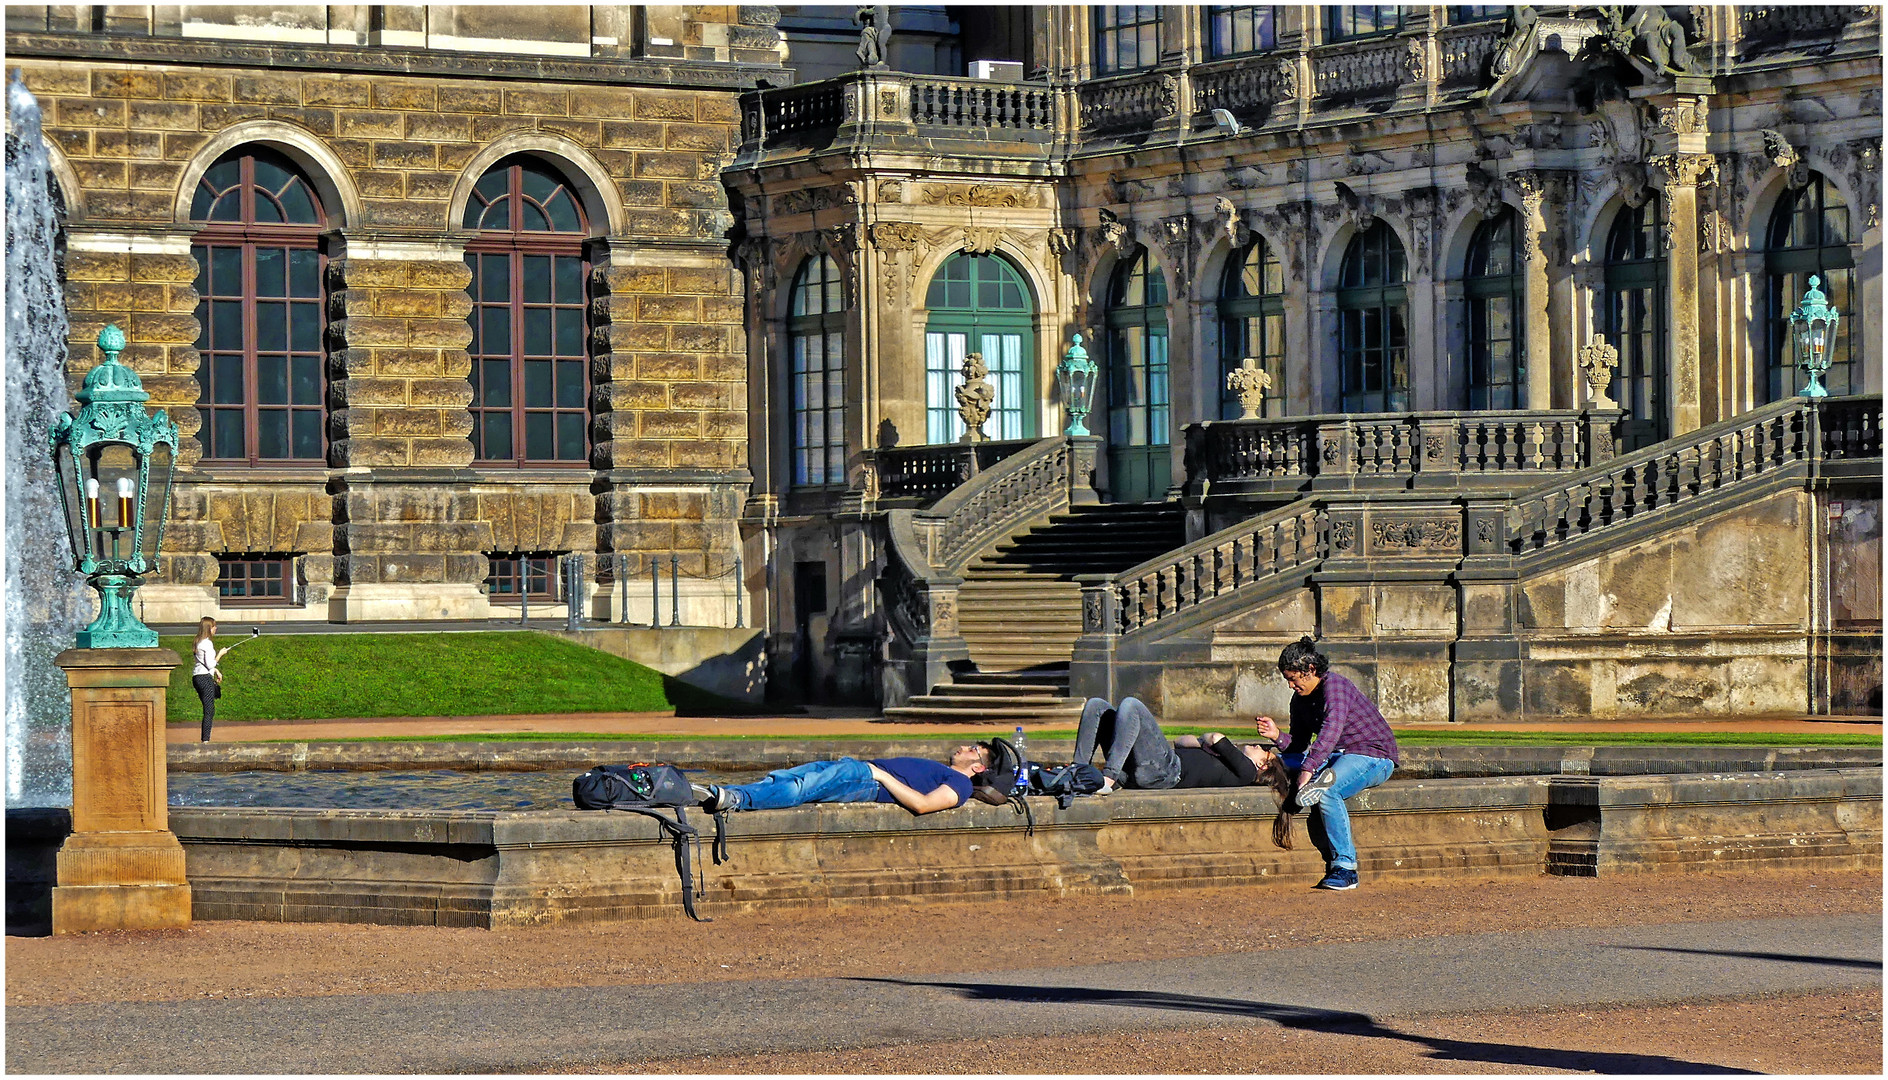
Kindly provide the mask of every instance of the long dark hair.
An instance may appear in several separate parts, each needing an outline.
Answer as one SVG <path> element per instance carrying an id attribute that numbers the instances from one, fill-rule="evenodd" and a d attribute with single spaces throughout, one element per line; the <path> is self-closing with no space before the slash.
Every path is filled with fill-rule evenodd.
<path id="1" fill-rule="evenodd" d="M 1278 810 L 1272 825 L 1272 841 L 1276 847 L 1286 850 L 1293 849 L 1291 833 L 1293 798 L 1295 780 L 1275 750 L 1268 764 L 1259 770 L 1258 783 L 1273 790 L 1278 800 Z"/>

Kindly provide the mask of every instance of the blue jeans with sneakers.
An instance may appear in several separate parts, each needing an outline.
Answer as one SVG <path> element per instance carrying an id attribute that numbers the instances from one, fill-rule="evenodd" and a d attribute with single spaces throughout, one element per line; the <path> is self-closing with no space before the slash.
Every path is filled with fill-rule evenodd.
<path id="1" fill-rule="evenodd" d="M 732 795 L 734 800 L 728 808 L 738 810 L 780 809 L 811 803 L 875 802 L 881 787 L 866 762 L 847 757 L 833 761 L 813 762 L 771 772 L 762 780 L 747 784 L 726 786 L 722 790 L 725 795 Z"/>
<path id="2" fill-rule="evenodd" d="M 1345 800 L 1367 789 L 1383 784 L 1394 771 L 1395 763 L 1387 759 L 1351 753 L 1338 752 L 1332 755 L 1326 766 L 1336 777 L 1335 783 L 1309 811 L 1308 830 L 1313 843 L 1323 856 L 1328 868 L 1357 870 L 1357 856 Z"/>

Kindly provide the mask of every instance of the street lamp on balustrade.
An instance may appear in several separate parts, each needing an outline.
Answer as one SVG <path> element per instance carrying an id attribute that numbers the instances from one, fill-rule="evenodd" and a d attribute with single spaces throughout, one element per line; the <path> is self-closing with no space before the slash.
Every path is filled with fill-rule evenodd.
<path id="1" fill-rule="evenodd" d="M 1055 372 L 1068 416 L 1068 423 L 1063 435 L 1087 437 L 1092 434 L 1084 424 L 1089 413 L 1092 394 L 1098 368 L 1089 358 L 1080 333 L 1072 335 L 1072 342 Z"/>
<path id="2" fill-rule="evenodd" d="M 137 618 L 130 603 L 144 576 L 156 571 L 174 476 L 178 433 L 167 412 L 145 408 L 149 396 L 136 373 L 118 359 L 126 344 L 125 335 L 114 325 L 105 326 L 96 342 L 105 359 L 88 373 L 77 396 L 78 412 L 60 416 L 51 429 L 50 440 L 74 567 L 100 595 L 100 614 L 76 636 L 78 648 L 156 648 L 159 636 Z"/>
<path id="3" fill-rule="evenodd" d="M 1799 366 L 1806 372 L 1807 382 L 1801 396 L 1812 398 L 1827 397 L 1828 393 L 1821 380 L 1830 365 L 1829 353 L 1834 343 L 1840 315 L 1820 289 L 1821 279 L 1817 276 L 1811 276 L 1808 289 L 1798 307 L 1789 318 L 1798 343 Z"/>

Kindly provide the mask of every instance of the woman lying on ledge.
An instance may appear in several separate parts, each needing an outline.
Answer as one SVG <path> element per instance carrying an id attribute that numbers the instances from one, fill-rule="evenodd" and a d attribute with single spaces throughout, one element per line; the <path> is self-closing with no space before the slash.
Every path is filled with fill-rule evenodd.
<path id="1" fill-rule="evenodd" d="M 1234 787 L 1261 784 L 1271 787 L 1280 803 L 1273 829 L 1273 841 L 1279 848 L 1290 849 L 1290 812 L 1298 808 L 1292 803 L 1293 779 L 1276 750 L 1258 742 L 1241 746 L 1216 731 L 1200 737 L 1182 735 L 1170 741 L 1162 732 L 1157 720 L 1140 700 L 1128 696 L 1117 707 L 1100 698 L 1091 698 L 1085 705 L 1076 740 L 1075 762 L 1090 763 L 1099 742 L 1104 748 L 1104 785 L 1099 794 L 1105 795 L 1120 787 L 1151 789 Z"/>

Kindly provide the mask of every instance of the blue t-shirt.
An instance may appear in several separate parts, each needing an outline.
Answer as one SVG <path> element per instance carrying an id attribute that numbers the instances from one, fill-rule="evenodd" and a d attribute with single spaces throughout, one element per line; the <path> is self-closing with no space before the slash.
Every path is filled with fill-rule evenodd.
<path id="1" fill-rule="evenodd" d="M 875 759 L 871 762 L 921 794 L 928 794 L 946 784 L 957 794 L 957 805 L 962 805 L 972 794 L 971 780 L 962 773 L 941 762 L 924 758 L 901 757 L 885 759 Z M 881 784 L 876 798 L 877 802 L 892 803 L 897 802 L 888 790 Z"/>

